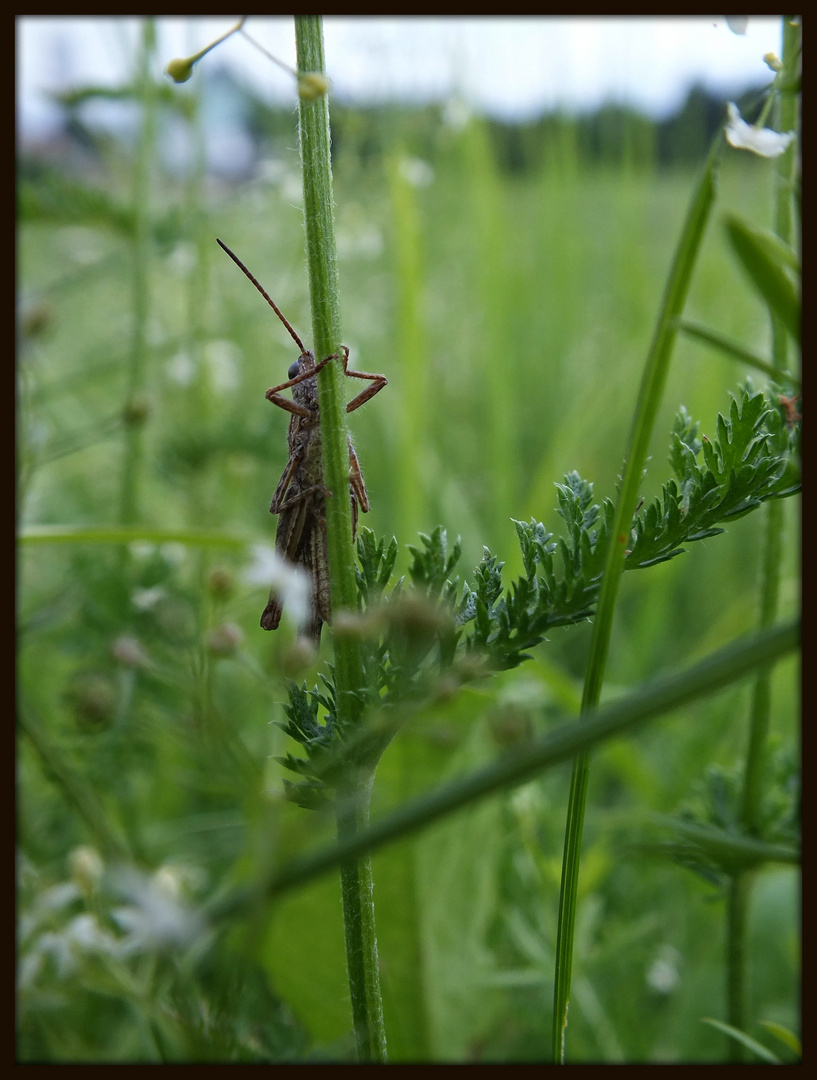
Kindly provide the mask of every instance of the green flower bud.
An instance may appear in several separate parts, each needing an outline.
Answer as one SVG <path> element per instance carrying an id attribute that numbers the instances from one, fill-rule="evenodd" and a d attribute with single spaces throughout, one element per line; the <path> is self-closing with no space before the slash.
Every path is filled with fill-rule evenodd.
<path id="1" fill-rule="evenodd" d="M 176 83 L 183 83 L 189 80 L 193 73 L 194 59 L 188 58 L 182 59 L 178 58 L 170 61 L 165 69 L 165 73 Z"/>
<path id="2" fill-rule="evenodd" d="M 232 594 L 234 587 L 234 578 L 230 571 L 222 567 L 215 567 L 210 571 L 207 583 L 210 592 L 216 599 L 226 599 Z"/>
<path id="3" fill-rule="evenodd" d="M 244 636 L 240 628 L 231 623 L 224 623 L 212 630 L 207 637 L 206 646 L 211 655 L 215 657 L 228 657 L 234 655 L 240 646 Z"/>
<path id="4" fill-rule="evenodd" d="M 300 636 L 286 648 L 281 658 L 281 670 L 285 677 L 293 679 L 299 676 L 304 669 L 315 663 L 317 656 L 317 651 L 313 642 L 306 637 Z"/>
<path id="5" fill-rule="evenodd" d="M 81 677 L 69 691 L 67 696 L 73 709 L 75 719 L 79 726 L 87 730 L 98 730 L 107 728 L 113 720 L 116 711 L 117 699 L 116 691 L 109 679 L 104 676 L 90 674 Z"/>
<path id="6" fill-rule="evenodd" d="M 123 421 L 126 426 L 138 427 L 143 425 L 148 419 L 150 412 L 150 403 L 144 395 L 138 395 L 125 405 L 122 416 Z"/>

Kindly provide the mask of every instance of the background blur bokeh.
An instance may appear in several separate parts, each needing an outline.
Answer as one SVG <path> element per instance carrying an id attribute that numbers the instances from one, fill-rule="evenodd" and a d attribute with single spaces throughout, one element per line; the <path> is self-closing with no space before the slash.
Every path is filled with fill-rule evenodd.
<path id="1" fill-rule="evenodd" d="M 18 514 L 20 527 L 72 526 L 75 540 L 22 546 L 18 563 L 19 705 L 37 739 L 20 740 L 19 826 L 22 988 L 18 1055 L 29 1060 L 154 1060 L 160 1044 L 167 1058 L 247 1059 L 343 1055 L 348 1021 L 336 879 L 327 878 L 284 904 L 248 947 L 239 934 L 213 945 L 208 975 L 197 968 L 199 1013 L 180 995 L 162 998 L 165 972 L 85 944 L 44 945 L 75 928 L 80 892 L 48 909 L 45 898 L 72 879 L 70 853 L 91 844 L 106 864 L 126 857 L 147 871 L 170 865 L 192 898 L 332 834 L 328 822 L 282 801 L 282 680 L 292 627 L 269 636 L 257 628 L 268 588 L 247 543 L 273 546 L 269 499 L 286 460 L 286 415 L 263 400 L 266 388 L 284 380 L 296 350 L 271 310 L 214 242 L 218 235 L 252 270 L 307 344 L 310 339 L 294 85 L 280 102 L 212 53 L 183 87 L 163 79 L 162 21 L 108 41 L 121 78 L 98 85 L 92 73 L 53 94 L 47 126 L 18 130 Z M 393 95 L 361 104 L 343 80 L 345 57 L 330 49 L 329 73 L 344 89 L 330 103 L 343 333 L 356 368 L 385 373 L 390 385 L 349 420 L 373 507 L 363 524 L 401 544 L 397 572 L 407 572 L 407 545 L 440 524 L 464 543 L 459 573 L 468 580 L 486 545 L 506 562 L 509 577 L 521 570 L 512 519 L 538 519 L 558 533 L 554 484 L 573 468 L 595 483 L 597 498 L 613 497 L 640 375 L 692 184 L 728 100 L 699 82 L 659 118 L 609 98 L 577 111 L 560 103 L 511 120 L 456 89 L 419 101 Z M 437 1060 L 537 1060 L 548 1055 L 553 943 L 568 772 L 559 769 L 507 799 L 491 801 L 375 857 L 379 936 L 392 1056 L 411 1060 L 420 1044 Z M 723 1014 L 723 949 L 717 884 L 628 847 L 635 812 L 669 813 L 695 794 L 708 766 L 734 762 L 743 751 L 747 690 L 740 687 L 597 754 L 589 796 L 571 1035 L 574 1060 L 712 1060 L 723 1042 L 699 1017 Z M 608 672 L 610 695 L 700 657 L 755 624 L 761 515 L 753 513 L 673 562 L 625 578 Z M 376 811 L 497 754 L 511 714 L 527 729 L 578 707 L 590 625 L 556 633 L 526 666 L 422 712 L 389 751 L 378 773 Z M 769 348 L 769 323 L 725 246 L 722 212 L 771 225 L 773 164 L 733 152 L 724 156 L 717 209 L 693 283 L 686 315 L 763 352 Z M 753 908 L 752 1013 L 796 1027 L 798 962 L 794 871 L 767 872 Z M 643 492 L 661 492 L 673 415 L 682 403 L 709 433 L 748 372 L 702 344 L 679 338 Z M 775 737 L 797 737 L 797 674 L 792 661 L 775 669 Z M 797 509 L 789 499 L 782 569 L 785 613 L 798 608 Z M 250 20 L 246 29 L 288 61 L 292 31 Z M 421 965 L 426 1014 L 410 1016 L 403 978 Z M 400 926 L 408 878 L 423 931 L 409 942 Z M 238 38 L 231 48 L 281 86 L 287 77 Z M 730 94 L 751 117 L 764 70 L 758 56 L 758 76 Z M 135 527 L 138 543 L 100 542 L 99 526 Z M 213 38 L 194 21 L 185 27 L 191 53 Z M 29 48 L 24 67 L 48 60 Z M 364 19 L 344 33 L 367 36 Z"/>

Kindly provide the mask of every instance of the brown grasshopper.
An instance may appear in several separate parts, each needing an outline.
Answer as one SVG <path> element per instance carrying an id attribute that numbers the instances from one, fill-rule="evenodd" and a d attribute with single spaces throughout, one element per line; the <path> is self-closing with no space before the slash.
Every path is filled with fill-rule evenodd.
<path id="1" fill-rule="evenodd" d="M 219 244 L 255 286 L 273 309 L 300 349 L 300 357 L 289 366 L 287 381 L 266 391 L 267 399 L 292 414 L 288 431 L 289 459 L 272 497 L 270 512 L 279 516 L 276 534 L 276 551 L 291 563 L 303 567 L 312 583 L 312 609 L 306 633 L 318 644 L 323 622 L 331 623 L 330 587 L 324 500 L 332 495 L 324 486 L 317 373 L 332 360 L 341 358 L 346 376 L 367 380 L 371 383 L 346 405 L 347 413 L 356 410 L 388 384 L 384 375 L 348 370 L 349 349 L 341 346 L 342 357 L 333 354 L 316 363 L 314 353 L 306 349 L 293 328 L 254 276 L 225 244 L 218 240 Z M 370 507 L 358 460 L 350 438 L 349 443 L 352 540 L 356 533 L 358 511 L 368 512 Z M 283 605 L 273 588 L 260 621 L 261 628 L 272 630 L 279 626 Z M 280 392 L 291 387 L 293 391 L 293 400 L 283 397 Z"/>

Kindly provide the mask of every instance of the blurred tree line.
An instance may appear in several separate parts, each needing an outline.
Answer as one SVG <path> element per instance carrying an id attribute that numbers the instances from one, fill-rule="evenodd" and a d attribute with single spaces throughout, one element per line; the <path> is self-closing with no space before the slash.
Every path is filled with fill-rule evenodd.
<path id="1" fill-rule="evenodd" d="M 524 122 L 510 122 L 488 117 L 483 119 L 499 170 L 509 175 L 540 171 L 547 157 L 567 153 L 574 167 L 598 165 L 663 168 L 696 165 L 703 159 L 718 125 L 724 121 L 725 98 L 693 85 L 678 111 L 657 121 L 629 106 L 607 103 L 593 111 L 577 114 L 556 110 Z M 349 105 L 337 96 L 332 101 L 333 156 L 355 159 L 362 168 L 386 154 L 398 136 L 402 149 L 421 158 L 434 158 L 443 130 L 467 121 L 468 107 L 452 100 L 420 106 L 391 103 L 374 106 Z M 85 107 L 99 98 L 133 104 L 127 86 L 115 89 L 83 88 L 53 96 L 64 112 L 60 133 L 34 145 L 21 140 L 18 150 L 18 176 L 22 181 L 34 179 L 50 167 L 69 172 L 90 172 L 111 151 L 112 126 L 102 129 Z M 223 68 L 214 68 L 200 88 L 202 113 L 246 134 L 255 150 L 255 162 L 247 162 L 247 174 L 261 157 L 292 144 L 292 109 L 267 104 L 248 85 Z M 762 98 L 759 87 L 729 96 L 739 105 L 741 114 L 751 122 Z M 184 98 L 162 84 L 159 101 L 173 110 L 184 109 Z M 219 122 L 204 124 L 214 142 L 218 140 Z M 124 113 L 120 136 L 127 144 L 128 126 Z"/>

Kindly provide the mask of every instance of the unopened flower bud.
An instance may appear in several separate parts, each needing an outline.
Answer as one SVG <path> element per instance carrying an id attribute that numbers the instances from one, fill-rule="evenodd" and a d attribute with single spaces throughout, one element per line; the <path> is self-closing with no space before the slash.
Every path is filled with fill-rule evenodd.
<path id="1" fill-rule="evenodd" d="M 54 317 L 52 309 L 47 304 L 38 304 L 31 308 L 23 318 L 21 328 L 24 335 L 34 338 L 40 336 L 52 328 Z"/>
<path id="2" fill-rule="evenodd" d="M 148 665 L 149 659 L 144 649 L 138 639 L 123 634 L 115 640 L 111 648 L 114 658 L 125 667 L 144 667 Z"/>
<path id="3" fill-rule="evenodd" d="M 150 402 L 144 395 L 138 395 L 127 403 L 123 411 L 123 420 L 126 426 L 132 426 L 137 427 L 143 425 L 146 421 L 150 413 Z"/>
<path id="4" fill-rule="evenodd" d="M 153 882 L 158 891 L 166 898 L 174 901 L 182 898 L 182 885 L 181 876 L 177 868 L 171 865 L 164 865 L 157 870 L 153 877 Z"/>
<path id="5" fill-rule="evenodd" d="M 281 659 L 281 669 L 286 678 L 295 678 L 301 674 L 304 669 L 314 664 L 317 657 L 317 651 L 313 642 L 307 637 L 301 635 L 285 649 Z"/>
<path id="6" fill-rule="evenodd" d="M 233 656 L 243 640 L 243 633 L 239 627 L 230 623 L 224 623 L 212 630 L 207 637 L 207 649 L 213 656 L 224 657 Z"/>
<path id="7" fill-rule="evenodd" d="M 81 726 L 90 729 L 98 729 L 107 727 L 113 719 L 117 703 L 116 689 L 106 677 L 99 675 L 88 675 L 81 678 L 70 691 L 68 696 L 73 706 L 75 718 Z"/>
<path id="8" fill-rule="evenodd" d="M 71 876 L 86 894 L 91 892 L 101 879 L 104 871 L 104 865 L 101 857 L 95 849 L 85 844 L 74 849 L 70 854 L 68 859 Z"/>
<path id="9" fill-rule="evenodd" d="M 234 579 L 230 571 L 222 567 L 215 567 L 210 572 L 208 579 L 208 588 L 212 595 L 218 599 L 224 599 L 230 596 L 233 590 L 234 583 Z"/>
<path id="10" fill-rule="evenodd" d="M 763 59 L 767 66 L 774 72 L 780 72 L 783 66 L 779 57 L 774 52 L 769 52 L 764 55 Z"/>
<path id="11" fill-rule="evenodd" d="M 177 58 L 169 62 L 165 69 L 165 73 L 177 84 L 183 83 L 189 80 L 193 74 L 194 60 L 187 58 L 183 59 Z"/>

